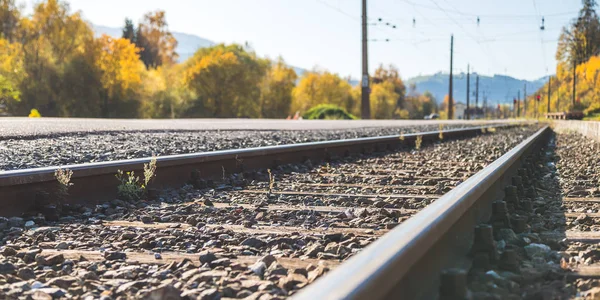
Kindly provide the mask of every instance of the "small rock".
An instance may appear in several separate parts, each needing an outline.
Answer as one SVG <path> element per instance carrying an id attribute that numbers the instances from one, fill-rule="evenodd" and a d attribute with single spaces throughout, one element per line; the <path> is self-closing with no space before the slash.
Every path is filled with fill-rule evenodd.
<path id="1" fill-rule="evenodd" d="M 545 258 L 551 250 L 550 247 L 544 244 L 539 244 L 533 243 L 524 247 L 528 257 L 531 259 L 538 257 Z"/>
<path id="2" fill-rule="evenodd" d="M 280 287 L 286 290 L 291 290 L 302 287 L 308 283 L 308 282 L 307 278 L 300 274 L 293 273 L 289 273 L 286 277 L 281 279 L 279 283 Z"/>
<path id="3" fill-rule="evenodd" d="M 0 263 L 0 274 L 14 274 L 16 270 L 16 268 L 14 264 L 7 262 L 5 263 Z"/>
<path id="4" fill-rule="evenodd" d="M 25 222 L 24 227 L 27 229 L 29 229 L 35 226 L 36 225 L 35 222 L 30 220 L 30 221 Z"/>
<path id="5" fill-rule="evenodd" d="M 214 289 L 208 289 L 201 292 L 197 299 L 202 300 L 217 300 L 221 299 L 221 295 L 218 290 L 213 288 Z"/>
<path id="6" fill-rule="evenodd" d="M 272 255 L 267 255 L 263 257 L 258 261 L 263 261 L 268 268 L 272 263 L 277 261 L 277 259 Z"/>
<path id="7" fill-rule="evenodd" d="M 323 251 L 324 249 L 325 248 L 321 245 L 317 243 L 314 243 L 314 244 L 307 248 L 305 252 L 306 255 L 310 257 L 315 257 L 319 254 L 318 253 Z"/>
<path id="8" fill-rule="evenodd" d="M 249 267 L 250 270 L 257 275 L 261 277 L 265 275 L 264 274 L 267 268 L 265 262 L 261 261 L 257 261 L 257 262 Z"/>
<path id="9" fill-rule="evenodd" d="M 17 252 L 14 248 L 7 246 L 8 247 L 4 247 L 2 251 L 2 255 L 3 255 L 7 257 L 9 256 L 13 256 L 17 254 Z"/>
<path id="10" fill-rule="evenodd" d="M 307 278 L 309 283 L 313 282 L 315 280 L 330 270 L 328 268 L 322 265 L 318 265 L 316 268 L 308 273 L 308 277 Z"/>
<path id="11" fill-rule="evenodd" d="M 248 246 L 254 248 L 260 248 L 266 246 L 267 243 L 257 238 L 251 237 L 249 238 L 248 238 L 243 241 L 242 241 L 241 245 L 246 246 Z"/>
<path id="12" fill-rule="evenodd" d="M 143 299 L 150 300 L 175 300 L 182 299 L 181 295 L 181 291 L 172 285 L 166 284 L 168 285 L 162 285 L 158 287 L 151 290 L 144 295 Z"/>
<path id="13" fill-rule="evenodd" d="M 58 288 L 41 288 L 36 290 L 36 293 L 44 293 L 50 295 L 53 299 L 57 299 L 65 296 L 66 295 L 66 291 L 62 289 Z"/>
<path id="14" fill-rule="evenodd" d="M 119 260 L 126 259 L 126 254 L 122 252 L 112 251 L 107 251 L 105 252 L 104 253 L 104 258 L 107 260 Z"/>
<path id="15" fill-rule="evenodd" d="M 212 252 L 208 251 L 201 251 L 200 254 L 199 259 L 202 264 L 209 263 L 210 263 L 215 260 L 217 260 L 217 258 Z"/>
<path id="16" fill-rule="evenodd" d="M 140 217 L 140 220 L 145 224 L 152 224 L 153 222 L 153 218 L 147 215 L 144 215 Z"/>
<path id="17" fill-rule="evenodd" d="M 55 247 L 55 249 L 59 249 L 61 250 L 68 249 L 68 247 L 69 247 L 67 243 L 63 241 L 63 242 L 58 243 Z"/>
<path id="18" fill-rule="evenodd" d="M 38 265 L 45 266 L 52 266 L 62 264 L 65 260 L 64 256 L 62 254 L 58 254 L 46 256 L 40 253 L 35 256 L 35 260 Z"/>
<path id="19" fill-rule="evenodd" d="M 64 277 L 59 277 L 51 279 L 46 282 L 47 285 L 52 286 L 56 286 L 63 289 L 68 289 L 73 283 L 77 282 L 77 278 L 70 276 L 62 276 Z"/>
<path id="20" fill-rule="evenodd" d="M 16 217 L 12 217 L 8 219 L 8 223 L 9 227 L 23 227 L 25 223 L 26 222 L 22 219 L 24 218 Z"/>
<path id="21" fill-rule="evenodd" d="M 121 235 L 121 239 L 124 240 L 124 239 L 126 240 L 130 240 L 138 236 L 137 235 L 137 234 L 133 232 L 125 232 Z"/>
<path id="22" fill-rule="evenodd" d="M 30 268 L 26 267 L 24 268 L 20 268 L 17 272 L 17 276 L 24 280 L 28 280 L 33 279 L 36 277 L 34 271 Z"/>
<path id="23" fill-rule="evenodd" d="M 160 253 L 154 253 L 155 260 L 156 259 L 162 259 L 162 257 Z"/>

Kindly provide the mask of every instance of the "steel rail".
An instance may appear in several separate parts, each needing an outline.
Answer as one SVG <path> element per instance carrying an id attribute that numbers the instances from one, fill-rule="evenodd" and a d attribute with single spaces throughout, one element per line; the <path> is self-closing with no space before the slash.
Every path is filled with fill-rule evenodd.
<path id="1" fill-rule="evenodd" d="M 504 186 L 509 184 L 526 155 L 537 149 L 550 133 L 548 126 L 546 126 L 495 161 L 382 237 L 323 277 L 299 292 L 293 299 L 311 300 L 318 299 L 434 299 L 438 297 L 440 271 L 454 267 L 468 268 L 470 262 L 466 258 L 472 244 L 475 225 L 488 221 L 491 215 L 491 205 L 494 200 L 502 199 Z"/>
<path id="2" fill-rule="evenodd" d="M 394 149 L 402 146 L 413 145 L 419 135 L 424 143 L 439 140 L 440 131 L 432 131 L 419 133 L 305 143 L 219 151 L 164 156 L 156 157 L 157 175 L 152 184 L 152 188 L 176 187 L 189 182 L 193 172 L 204 179 L 219 178 L 228 174 L 268 168 L 287 163 L 296 163 L 308 160 L 318 161 L 337 156 L 343 156 L 355 153 L 366 153 Z M 91 205 L 115 198 L 119 182 L 114 175 L 120 170 L 126 172 L 133 171 L 141 175 L 143 171 L 143 166 L 154 158 L 134 159 L 38 168 L 21 170 L 0 171 L 0 215 L 5 216 L 17 215 L 33 208 L 57 201 L 53 198 L 60 186 L 54 174 L 57 169 L 69 170 L 73 172 L 68 198 L 60 200 L 64 203 L 82 203 Z M 442 130 L 444 139 L 472 136 L 491 128 L 511 127 L 516 125 L 501 124 L 458 129 Z"/>

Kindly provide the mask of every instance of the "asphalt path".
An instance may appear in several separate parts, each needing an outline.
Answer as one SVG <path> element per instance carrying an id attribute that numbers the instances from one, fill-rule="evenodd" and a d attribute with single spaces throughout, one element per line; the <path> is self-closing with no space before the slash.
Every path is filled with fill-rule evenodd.
<path id="1" fill-rule="evenodd" d="M 68 134 L 73 133 L 89 133 L 135 131 L 193 130 L 332 130 L 366 128 L 383 127 L 399 127 L 432 124 L 471 124 L 475 125 L 489 123 L 508 122 L 508 120 L 480 120 L 474 121 L 452 120 L 345 120 L 341 121 L 335 120 L 286 120 L 264 119 L 164 119 L 159 120 L 153 119 L 94 119 L 72 118 L 29 118 L 9 117 L 0 119 L 0 138 L 4 139 L 11 138 L 27 138 Z"/>

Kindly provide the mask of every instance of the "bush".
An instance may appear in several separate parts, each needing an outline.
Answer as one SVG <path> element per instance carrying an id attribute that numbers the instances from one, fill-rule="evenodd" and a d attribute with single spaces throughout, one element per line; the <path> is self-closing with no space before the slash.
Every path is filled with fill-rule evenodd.
<path id="1" fill-rule="evenodd" d="M 585 115 L 588 116 L 592 116 L 598 114 L 600 114 L 600 103 L 595 103 L 591 105 L 586 109 L 584 111 Z"/>
<path id="2" fill-rule="evenodd" d="M 41 116 L 41 115 L 37 109 L 31 109 L 29 116 L 29 118 L 40 118 Z"/>
<path id="3" fill-rule="evenodd" d="M 357 119 L 355 116 L 349 113 L 344 109 L 336 105 L 328 104 L 320 104 L 308 110 L 303 116 L 304 119 L 317 119 L 340 120 L 352 120 Z"/>

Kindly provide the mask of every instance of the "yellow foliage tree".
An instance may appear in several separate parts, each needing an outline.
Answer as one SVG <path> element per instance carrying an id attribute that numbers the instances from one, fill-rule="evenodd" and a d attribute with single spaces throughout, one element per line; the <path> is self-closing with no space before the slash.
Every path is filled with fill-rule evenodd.
<path id="1" fill-rule="evenodd" d="M 104 34 L 98 41 L 101 51 L 96 63 L 98 68 L 101 72 L 101 79 L 102 85 L 105 90 L 103 109 L 103 115 L 106 117 L 119 115 L 114 106 L 118 100 L 123 100 L 135 92 L 141 83 L 141 75 L 143 70 L 143 66 L 139 60 L 139 49 L 127 39 L 120 38 L 114 39 Z M 137 107 L 138 103 L 125 103 L 126 106 L 132 105 Z"/>
<path id="2" fill-rule="evenodd" d="M 259 84 L 266 72 L 268 65 L 268 61 L 256 57 L 255 53 L 247 51 L 239 45 L 218 45 L 213 47 L 201 49 L 191 58 L 187 61 L 183 71 L 183 83 L 197 94 L 198 98 L 190 107 L 195 111 L 188 113 L 193 116 L 232 117 L 260 117 L 260 109 L 259 105 L 260 89 Z"/>
<path id="3" fill-rule="evenodd" d="M 292 92 L 295 86 L 295 82 L 297 79 L 297 75 L 293 68 L 287 66 L 281 57 L 277 61 L 272 64 L 269 70 L 261 83 L 261 97 L 260 99 L 261 117 L 266 118 L 285 118 L 289 113 L 292 100 Z"/>
<path id="4" fill-rule="evenodd" d="M 297 111 L 304 112 L 313 107 L 319 104 L 333 104 L 341 107 L 353 114 L 359 113 L 358 101 L 352 95 L 352 87 L 347 81 L 340 78 L 337 74 L 333 74 L 326 71 L 314 71 L 305 73 L 301 80 L 293 91 L 293 97 L 291 114 Z"/>
<path id="5" fill-rule="evenodd" d="M 396 111 L 399 94 L 395 92 L 395 87 L 393 83 L 389 81 L 386 81 L 379 84 L 373 84 L 370 95 L 370 103 L 371 117 L 375 119 L 391 119 Z"/>

